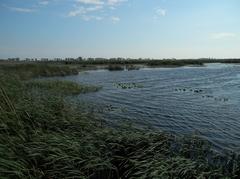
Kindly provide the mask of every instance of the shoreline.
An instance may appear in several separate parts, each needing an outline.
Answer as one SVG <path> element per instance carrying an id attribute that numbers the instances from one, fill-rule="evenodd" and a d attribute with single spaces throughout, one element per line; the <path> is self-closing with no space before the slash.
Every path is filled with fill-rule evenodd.
<path id="1" fill-rule="evenodd" d="M 237 60 L 154 60 L 146 61 L 142 60 L 130 61 L 111 61 L 107 60 L 101 61 L 18 61 L 0 60 L 0 69 L 3 68 L 11 70 L 21 68 L 26 68 L 26 70 L 34 67 L 38 70 L 40 66 L 43 73 L 36 72 L 41 76 L 45 77 L 50 76 L 57 76 L 76 75 L 80 72 L 84 71 L 93 70 L 98 70 L 121 71 L 126 71 L 137 70 L 145 68 L 167 68 L 190 67 L 203 67 L 207 64 L 213 64 L 217 63 L 224 64 L 231 64 L 240 65 L 240 60 L 236 59 Z M 53 68 L 55 68 L 56 74 L 51 74 Z M 52 69 L 48 71 L 48 69 Z M 45 72 L 44 70 L 45 67 Z"/>

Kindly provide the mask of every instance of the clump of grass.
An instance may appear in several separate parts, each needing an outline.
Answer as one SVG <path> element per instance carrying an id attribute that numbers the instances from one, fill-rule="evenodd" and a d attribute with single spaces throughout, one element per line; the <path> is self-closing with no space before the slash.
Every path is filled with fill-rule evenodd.
<path id="1" fill-rule="evenodd" d="M 101 87 L 93 86 L 81 85 L 81 84 L 69 81 L 55 80 L 33 80 L 35 81 L 30 81 L 26 82 L 26 86 L 30 88 L 37 88 L 43 90 L 47 90 L 53 92 L 59 93 L 61 94 L 72 95 L 81 94 L 79 93 L 95 92 L 99 90 L 100 88 Z"/>

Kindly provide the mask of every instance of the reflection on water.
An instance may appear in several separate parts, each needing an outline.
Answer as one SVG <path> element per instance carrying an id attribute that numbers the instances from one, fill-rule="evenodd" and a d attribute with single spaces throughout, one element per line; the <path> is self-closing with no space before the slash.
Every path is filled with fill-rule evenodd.
<path id="1" fill-rule="evenodd" d="M 78 76 L 64 77 L 70 80 L 89 84 L 100 85 L 104 88 L 96 93 L 85 94 L 80 96 L 81 99 L 92 102 L 105 108 L 104 113 L 105 118 L 114 122 L 125 120 L 129 120 L 141 126 L 150 126 L 169 132 L 181 134 L 188 134 L 197 133 L 209 140 L 217 147 L 221 149 L 230 149 L 238 152 L 240 148 L 240 78 L 240 66 L 235 65 L 217 64 L 211 64 L 204 67 L 161 68 L 148 69 L 148 68 L 136 71 L 121 71 L 111 72 L 103 70 L 101 71 L 90 71 L 86 73 L 82 73 Z M 120 88 L 113 84 L 136 84 L 141 85 L 141 88 Z"/>

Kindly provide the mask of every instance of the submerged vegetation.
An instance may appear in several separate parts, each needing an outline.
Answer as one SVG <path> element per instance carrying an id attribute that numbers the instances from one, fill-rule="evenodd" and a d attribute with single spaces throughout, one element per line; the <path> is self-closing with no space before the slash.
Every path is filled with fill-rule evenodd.
<path id="1" fill-rule="evenodd" d="M 125 124 L 115 127 L 111 127 L 100 119 L 95 114 L 86 112 L 83 106 L 68 100 L 65 96 L 85 92 L 92 91 L 92 87 L 85 87 L 72 82 L 52 81 L 37 81 L 30 79 L 33 77 L 44 76 L 41 70 L 35 70 L 38 65 L 30 67 L 20 66 L 12 68 L 1 67 L 0 74 L 0 178 L 94 178 L 115 178 L 200 178 L 239 178 L 240 174 L 240 160 L 237 155 L 225 156 L 220 156 L 213 152 L 209 143 L 197 137 L 182 138 L 157 131 L 152 131 L 134 128 L 129 125 Z M 48 68 L 50 75 L 58 75 L 62 73 L 54 70 L 53 74 Z M 56 68 L 61 71 L 61 67 L 50 67 L 52 70 Z"/>

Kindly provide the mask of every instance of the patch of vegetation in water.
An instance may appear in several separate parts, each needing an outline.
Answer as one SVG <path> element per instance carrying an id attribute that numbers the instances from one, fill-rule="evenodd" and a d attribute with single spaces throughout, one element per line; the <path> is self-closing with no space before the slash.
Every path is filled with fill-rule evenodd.
<path id="1" fill-rule="evenodd" d="M 180 92 L 187 92 L 200 93 L 204 92 L 204 90 L 202 89 L 195 89 L 189 88 L 191 89 L 187 88 L 176 88 L 175 91 Z"/>
<path id="2" fill-rule="evenodd" d="M 192 92 L 196 94 L 202 94 L 202 96 L 200 97 L 207 99 L 214 99 L 216 101 L 225 102 L 229 101 L 229 98 L 225 97 L 215 97 L 212 95 L 207 94 L 203 94 L 204 92 L 204 90 L 202 89 L 195 89 L 189 88 L 191 89 L 187 88 L 177 88 L 173 91 L 180 92 Z"/>
<path id="3" fill-rule="evenodd" d="M 113 85 L 117 87 L 117 88 L 126 89 L 141 88 L 145 87 L 141 84 L 136 83 L 132 82 L 134 83 L 114 83 Z"/>
<path id="4" fill-rule="evenodd" d="M 108 65 L 107 69 L 110 71 L 123 71 L 124 70 L 124 66 L 115 64 L 112 64 Z"/>
<path id="5" fill-rule="evenodd" d="M 126 69 L 129 71 L 134 70 L 139 70 L 140 68 L 140 67 L 132 64 L 130 65 L 126 65 Z"/>
<path id="6" fill-rule="evenodd" d="M 182 66 L 191 65 L 203 66 L 204 64 L 204 62 L 200 60 L 151 60 L 146 63 L 146 65 L 151 67 L 152 66 L 159 66 L 174 67 L 178 67 Z"/>

